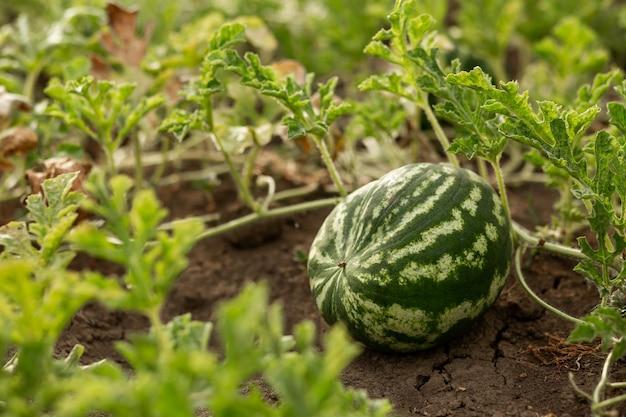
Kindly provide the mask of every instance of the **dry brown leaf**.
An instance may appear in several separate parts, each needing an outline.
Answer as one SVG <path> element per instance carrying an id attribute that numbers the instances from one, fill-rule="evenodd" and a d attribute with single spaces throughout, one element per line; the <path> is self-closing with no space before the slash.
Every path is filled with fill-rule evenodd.
<path id="1" fill-rule="evenodd" d="M 291 75 L 299 85 L 304 85 L 306 81 L 306 70 L 303 65 L 299 62 L 294 60 L 288 59 L 283 59 L 275 62 L 271 64 L 271 68 L 275 71 L 278 76 L 282 78 L 285 78 Z"/>
<path id="2" fill-rule="evenodd" d="M 127 9 L 113 2 L 109 2 L 106 6 L 106 11 L 110 28 L 117 34 L 119 38 L 125 41 L 131 41 L 135 38 L 135 34 L 137 23 L 138 10 L 133 10 Z"/>
<path id="3" fill-rule="evenodd" d="M 293 139 L 296 144 L 300 150 L 302 152 L 307 155 L 309 155 L 313 150 L 313 146 L 310 139 L 305 136 L 301 136 Z"/>
<path id="4" fill-rule="evenodd" d="M 286 159 L 275 152 L 267 150 L 262 150 L 259 154 L 257 164 L 259 171 L 277 178 L 282 178 L 294 185 L 309 185 L 313 186 L 329 182 L 328 175 L 326 170 L 311 166 L 302 165 L 293 160 Z"/>
<path id="5" fill-rule="evenodd" d="M 547 340 L 547 344 L 542 346 L 529 345 L 525 350 L 532 355 L 544 365 L 555 365 L 569 369 L 578 370 L 581 366 L 580 361 L 584 358 L 601 358 L 598 346 L 585 344 L 569 343 L 561 336 L 545 333 Z"/>
<path id="6" fill-rule="evenodd" d="M 0 156 L 0 172 L 9 172 L 13 170 L 14 169 L 14 165 L 8 160 L 5 159 Z"/>
<path id="7" fill-rule="evenodd" d="M 31 189 L 31 193 L 33 194 L 41 192 L 42 188 L 41 186 L 46 177 L 45 173 L 41 172 L 38 172 L 34 170 L 27 170 L 25 174 L 26 179 L 29 184 Z"/>
<path id="8" fill-rule="evenodd" d="M 36 148 L 38 140 L 36 132 L 28 127 L 23 127 L 16 127 L 6 130 L 0 134 L 0 156 L 6 157 L 18 154 L 24 154 Z"/>
<path id="9" fill-rule="evenodd" d="M 343 152 L 346 148 L 346 139 L 344 135 L 332 135 L 334 142 L 332 157 L 333 160 L 337 158 L 339 154 Z"/>
<path id="10" fill-rule="evenodd" d="M 111 70 L 108 64 L 100 56 L 96 55 L 92 55 L 90 58 L 91 64 L 91 74 L 95 77 L 99 79 L 107 79 L 109 76 Z"/>
<path id="11" fill-rule="evenodd" d="M 139 11 L 135 9 L 127 9 L 115 3 L 111 2 L 106 5 L 106 11 L 108 19 L 108 30 L 103 33 L 101 37 L 101 42 L 104 48 L 117 60 L 126 65 L 135 67 L 139 67 L 146 53 L 148 42 L 151 36 L 152 32 L 151 28 L 146 28 L 143 38 L 137 35 L 137 18 Z M 103 78 L 108 75 L 108 71 L 105 71 L 106 67 L 101 66 L 104 62 L 96 60 L 96 66 L 94 74 Z"/>
<path id="12" fill-rule="evenodd" d="M 56 158 L 51 158 L 43 162 L 43 166 L 41 170 L 30 169 L 26 173 L 26 178 L 31 188 L 32 193 L 37 193 L 41 191 L 41 185 L 44 180 L 56 177 L 62 174 L 76 172 L 80 172 L 72 186 L 72 190 L 77 191 L 81 190 L 83 183 L 91 169 L 91 165 L 85 162 L 75 160 L 68 157 L 58 157 Z"/>

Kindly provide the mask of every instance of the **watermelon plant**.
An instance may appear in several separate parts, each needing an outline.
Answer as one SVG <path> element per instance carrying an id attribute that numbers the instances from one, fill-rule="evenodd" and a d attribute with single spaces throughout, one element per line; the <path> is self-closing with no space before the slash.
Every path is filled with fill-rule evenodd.
<path id="1" fill-rule="evenodd" d="M 588 137 L 583 137 L 600 112 L 599 106 L 591 102 L 588 107 L 576 108 L 561 106 L 554 102 L 540 102 L 538 111 L 529 105 L 527 94 L 519 92 L 517 84 L 513 82 L 502 83 L 496 88 L 480 69 L 476 68 L 470 72 L 460 73 L 453 79 L 455 83 L 478 92 L 485 100 L 490 112 L 502 115 L 498 128 L 502 135 L 532 147 L 553 165 L 564 170 L 572 181 L 571 193 L 587 209 L 588 227 L 594 232 L 595 242 L 591 243 L 587 236 L 578 237 L 578 242 L 583 256 L 575 268 L 598 287 L 601 308 L 595 311 L 583 321 L 570 317 L 554 308 L 548 308 L 578 325 L 571 336 L 571 340 L 592 340 L 604 334 L 603 348 L 609 351 L 602 377 L 593 394 L 588 396 L 591 400 L 593 413 L 600 415 L 603 409 L 614 404 L 616 399 L 604 399 L 604 392 L 608 379 L 608 368 L 624 353 L 619 342 L 623 336 L 618 312 L 623 306 L 622 292 L 624 272 L 623 256 L 624 246 L 623 228 L 624 216 L 624 196 L 623 183 L 618 180 L 623 169 L 623 125 L 626 106 L 619 102 L 610 102 L 607 107 L 611 126 Z M 517 249 L 515 260 L 518 277 L 524 280 L 519 264 L 524 245 Z M 597 330 L 594 324 L 599 317 L 607 317 L 602 322 L 603 331 Z M 624 85 L 615 88 L 623 97 Z M 617 312 L 618 316 L 611 316 L 611 311 Z M 582 92 L 593 90 L 590 86 Z M 607 331 L 612 333 L 610 337 L 606 336 Z"/>
<path id="2" fill-rule="evenodd" d="M 76 127 L 101 145 L 105 156 L 107 168 L 112 175 L 117 172 L 117 164 L 115 158 L 116 151 L 147 114 L 162 105 L 164 99 L 157 95 L 145 97 L 134 103 L 132 99 L 132 95 L 135 89 L 135 85 L 127 83 L 122 84 L 101 80 L 96 80 L 90 76 L 85 76 L 75 80 L 71 80 L 64 84 L 55 79 L 51 81 L 45 90 L 46 94 L 55 100 L 54 104 L 46 109 L 46 113 L 53 117 L 59 118 L 69 127 Z M 136 180 L 141 183 L 142 177 L 141 144 L 136 134 L 133 139 L 135 162 L 135 170 Z"/>
<path id="3" fill-rule="evenodd" d="M 84 54 L 97 50 L 97 40 L 98 34 L 105 21 L 105 13 L 97 7 L 71 7 L 58 13 L 54 13 L 55 21 L 46 21 L 43 27 L 38 25 L 43 22 L 33 20 L 27 15 L 22 15 L 14 22 L 3 27 L 3 33 L 0 37 L 0 56 L 2 60 L 0 67 L 0 84 L 12 91 L 20 92 L 29 99 L 34 99 L 38 80 L 45 74 L 60 76 L 71 73 L 78 63 L 84 63 Z"/>

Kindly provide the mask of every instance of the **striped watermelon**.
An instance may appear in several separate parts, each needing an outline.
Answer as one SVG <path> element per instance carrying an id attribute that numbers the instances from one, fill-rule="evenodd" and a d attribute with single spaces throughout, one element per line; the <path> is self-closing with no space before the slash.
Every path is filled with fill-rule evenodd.
<path id="1" fill-rule="evenodd" d="M 405 352 L 428 348 L 445 339 L 486 310 L 494 301 L 505 283 L 510 263 L 512 247 L 510 225 L 496 193 L 487 183 L 471 171 L 446 165 L 421 163 L 405 166 L 395 170 L 353 192 L 331 212 L 315 238 L 309 254 L 308 271 L 313 294 L 325 320 L 330 324 L 341 322 L 345 324 L 353 337 L 368 346 L 380 350 Z"/>

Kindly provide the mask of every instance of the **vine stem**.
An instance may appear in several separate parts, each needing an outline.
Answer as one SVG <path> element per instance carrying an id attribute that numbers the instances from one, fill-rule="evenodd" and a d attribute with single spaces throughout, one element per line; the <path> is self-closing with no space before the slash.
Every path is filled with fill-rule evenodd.
<path id="1" fill-rule="evenodd" d="M 233 179 L 241 197 L 247 206 L 251 209 L 256 212 L 260 210 L 261 206 L 255 201 L 250 192 L 249 187 L 245 184 L 243 179 L 236 167 L 229 153 L 225 150 L 221 141 L 217 135 L 213 134 L 216 143 L 225 160 L 230 172 L 230 174 Z"/>
<path id="2" fill-rule="evenodd" d="M 348 194 L 339 174 L 336 168 L 323 138 L 318 137 L 313 135 L 312 137 L 319 151 L 323 161 L 330 175 L 333 182 L 339 193 L 342 197 L 346 197 Z"/>
<path id="3" fill-rule="evenodd" d="M 335 197 L 333 198 L 321 199 L 303 203 L 268 210 L 261 212 L 255 212 L 212 228 L 206 230 L 198 237 L 201 239 L 210 238 L 257 221 L 263 219 L 279 217 L 316 209 L 335 205 L 342 201 L 342 198 Z"/>
<path id="4" fill-rule="evenodd" d="M 592 401 L 592 399 L 591 395 L 586 392 L 579 387 L 575 380 L 574 376 L 575 375 L 571 372 L 568 373 L 568 378 L 571 385 L 575 392 L 582 397 L 588 399 L 586 400 Z"/>
<path id="5" fill-rule="evenodd" d="M 438 140 L 439 141 L 450 164 L 456 167 L 460 166 L 459 162 L 455 155 L 449 152 L 450 143 L 446 135 L 433 112 L 428 100 L 428 93 L 422 92 L 419 88 L 418 78 L 414 70 L 408 70 L 412 85 L 416 86 L 417 90 L 417 97 L 414 101 L 417 105 L 425 114 Z M 404 40 L 408 38 L 407 28 L 405 24 L 402 24 L 402 42 L 400 42 L 400 46 L 402 54 L 402 60 L 396 64 L 408 69 L 414 67 L 410 60 L 407 45 Z M 419 130 L 419 118 L 418 121 L 418 128 Z"/>
<path id="6" fill-rule="evenodd" d="M 249 152 L 245 159 L 242 171 L 242 180 L 245 187 L 249 189 L 252 179 L 254 175 L 255 164 L 259 151 L 260 147 L 256 144 Z"/>
<path id="7" fill-rule="evenodd" d="M 151 324 L 151 329 L 156 339 L 162 350 L 166 351 L 168 354 L 172 347 L 169 339 L 166 333 L 166 330 L 160 317 L 160 312 L 158 307 L 155 307 L 146 312 Z M 162 352 L 160 356 L 164 356 Z"/>
<path id="8" fill-rule="evenodd" d="M 23 87 L 23 95 L 28 98 L 32 102 L 34 102 L 34 93 L 35 87 L 44 66 L 44 62 L 37 61 L 33 67 L 28 73 L 25 80 Z"/>
<path id="9" fill-rule="evenodd" d="M 498 190 L 501 199 L 502 205 L 508 219 L 511 220 L 511 215 L 510 210 L 506 188 L 502 171 L 500 167 L 500 161 L 501 155 L 498 155 L 495 159 L 495 161 L 489 161 L 494 171 L 496 178 Z"/>
<path id="10" fill-rule="evenodd" d="M 523 247 L 521 246 L 516 249 L 514 260 L 516 275 L 520 284 L 527 293 L 536 303 L 557 316 L 576 324 L 581 324 L 585 322 L 568 314 L 552 306 L 542 299 L 535 293 L 533 291 L 527 283 L 523 274 L 521 266 L 521 258 Z"/>
<path id="11" fill-rule="evenodd" d="M 246 205 L 255 212 L 259 212 L 261 210 L 261 206 L 255 201 L 250 192 L 249 188 L 245 183 L 237 168 L 236 168 L 230 155 L 225 149 L 221 140 L 215 131 L 215 128 L 213 116 L 213 106 L 211 95 L 205 98 L 203 105 L 205 112 L 208 129 L 211 133 L 217 148 L 223 156 L 230 172 L 232 178 L 238 190 L 238 193 Z"/>
<path id="12" fill-rule="evenodd" d="M 273 198 L 274 202 L 287 199 L 304 196 L 305 195 L 310 194 L 314 192 L 318 189 L 318 184 L 314 183 L 294 188 L 276 192 Z"/>
<path id="13" fill-rule="evenodd" d="M 114 150 L 109 148 L 105 146 L 104 148 L 104 152 L 106 160 L 107 170 L 112 176 L 116 174 L 117 172 L 114 156 Z"/>
<path id="14" fill-rule="evenodd" d="M 266 185 L 268 190 L 267 194 L 261 205 L 262 211 L 267 211 L 270 205 L 274 198 L 276 187 L 275 181 L 274 181 L 273 177 L 265 175 L 260 175 L 257 179 L 257 185 L 260 186 Z"/>
<path id="15" fill-rule="evenodd" d="M 513 233 L 517 240 L 522 242 L 529 246 L 572 258 L 581 260 L 588 259 L 580 250 L 570 247 L 555 243 L 545 242 L 541 239 L 533 235 L 525 228 L 517 222 L 512 222 Z"/>
<path id="16" fill-rule="evenodd" d="M 188 216 L 182 219 L 176 219 L 162 224 L 157 228 L 160 230 L 171 230 L 178 222 L 193 219 L 201 221 L 205 223 L 211 222 L 219 220 L 221 216 L 217 213 L 210 213 L 205 215 L 197 216 Z"/>
<path id="17" fill-rule="evenodd" d="M 611 365 L 613 361 L 614 350 L 612 350 L 607 356 L 604 363 L 600 379 L 593 392 L 592 399 L 592 411 L 596 411 L 607 406 L 617 402 L 616 397 L 605 401 L 601 401 L 602 393 L 603 395 L 605 389 L 608 382 L 609 370 Z"/>
<path id="18" fill-rule="evenodd" d="M 602 401 L 592 405 L 592 410 L 595 411 L 618 403 L 624 401 L 626 401 L 626 394 L 621 394 L 621 395 Z"/>
<path id="19" fill-rule="evenodd" d="M 132 136 L 133 145 L 134 167 L 135 179 L 136 187 L 139 189 L 143 188 L 143 180 L 144 176 L 143 174 L 142 153 L 141 140 L 138 133 Z"/>
<path id="20" fill-rule="evenodd" d="M 169 151 L 169 147 L 170 141 L 164 140 L 160 145 L 159 155 L 159 159 L 155 165 L 156 166 L 150 180 L 154 183 L 158 183 L 162 178 L 170 161 Z M 142 155 L 144 167 L 150 166 L 146 159 L 146 154 Z"/>
<path id="21" fill-rule="evenodd" d="M 427 118 L 433 129 L 433 130 L 445 153 L 449 162 L 455 167 L 459 167 L 460 165 L 458 160 L 454 154 L 450 153 L 448 149 L 450 145 L 449 141 L 437 119 L 434 114 L 429 104 L 427 102 L 425 105 L 421 106 Z"/>
<path id="22" fill-rule="evenodd" d="M 477 165 L 479 174 L 482 178 L 488 182 L 491 182 L 490 179 L 485 160 L 481 158 L 477 158 Z"/>

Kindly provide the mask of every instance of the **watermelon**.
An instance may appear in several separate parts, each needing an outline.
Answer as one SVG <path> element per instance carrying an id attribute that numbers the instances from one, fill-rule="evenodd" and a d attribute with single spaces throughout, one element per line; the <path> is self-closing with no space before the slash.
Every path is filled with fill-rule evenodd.
<path id="1" fill-rule="evenodd" d="M 404 352 L 427 349 L 449 338 L 478 317 L 495 301 L 505 282 L 511 261 L 512 245 L 510 222 L 495 191 L 482 179 L 471 171 L 442 164 L 419 163 L 401 167 L 358 189 L 337 205 L 325 220 L 310 249 L 307 268 L 313 295 L 324 319 L 330 324 L 342 322 L 355 339 L 374 349 Z"/>

